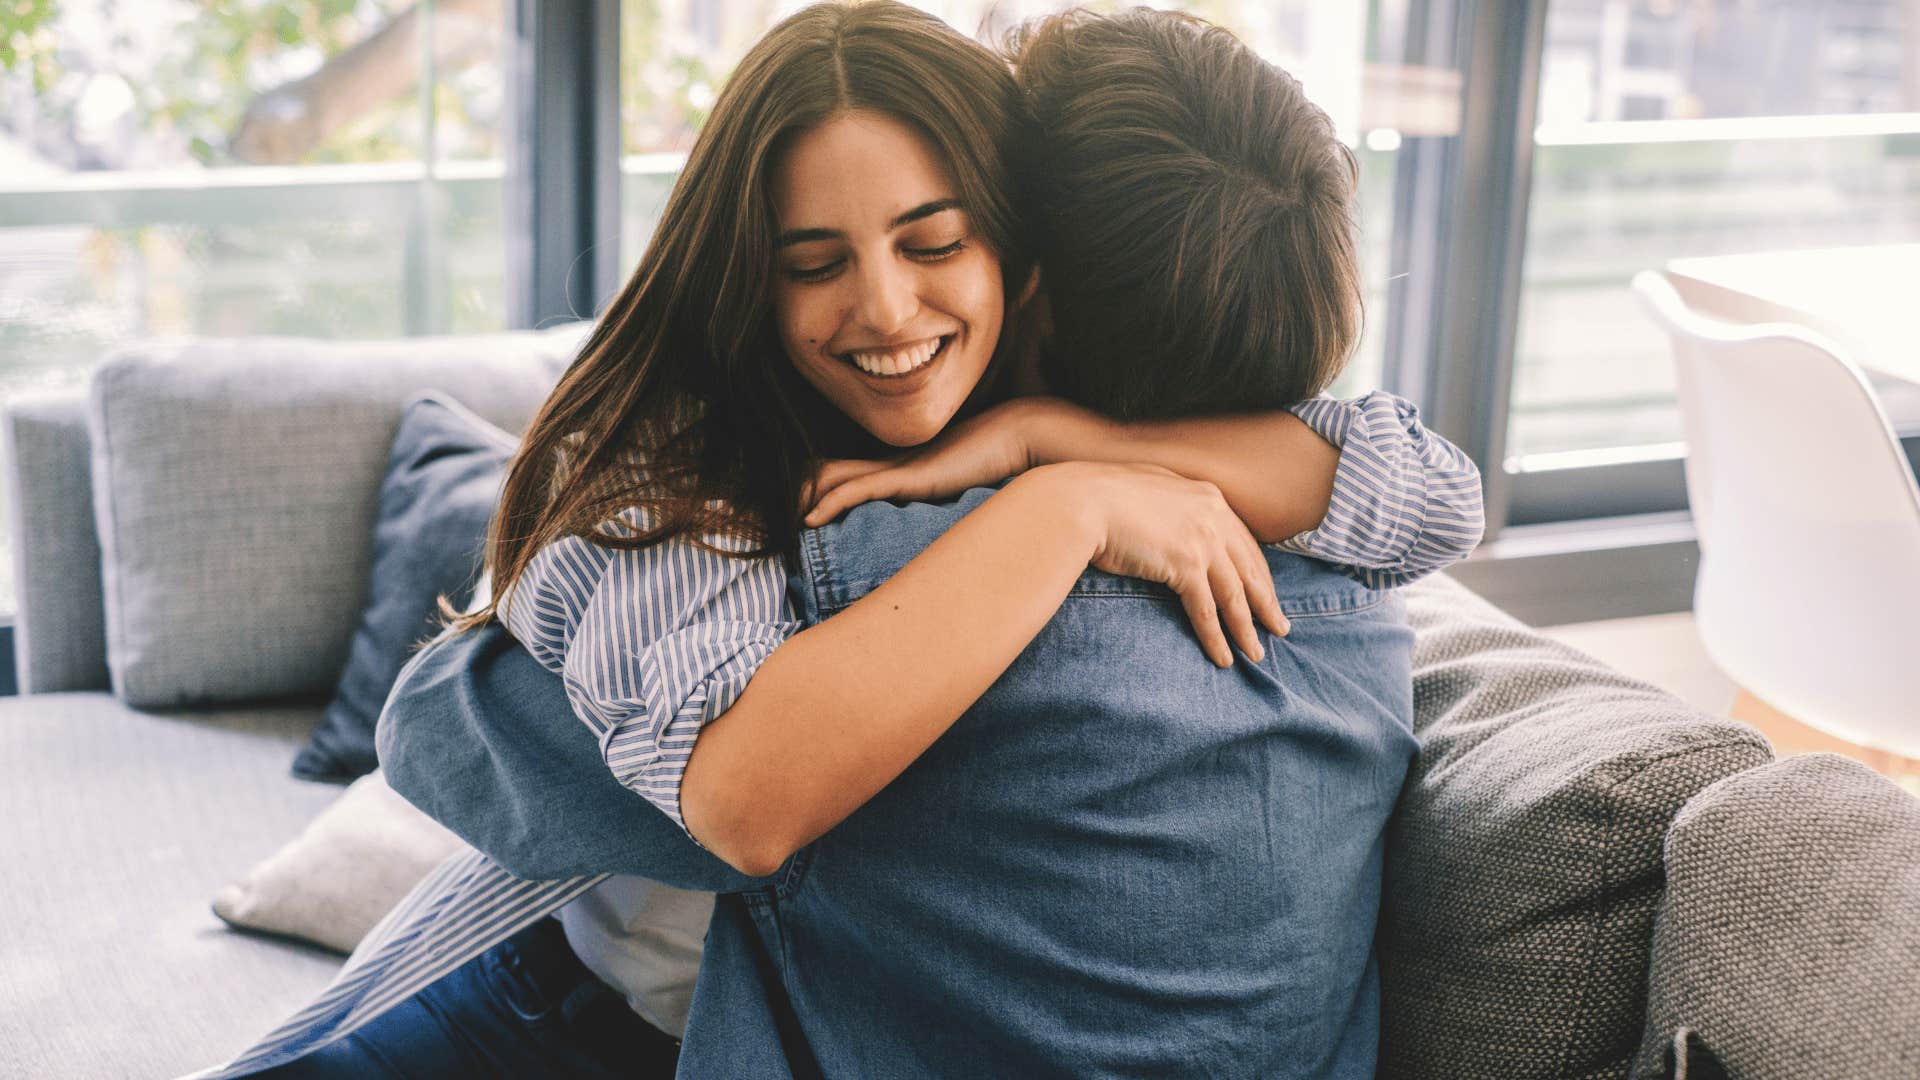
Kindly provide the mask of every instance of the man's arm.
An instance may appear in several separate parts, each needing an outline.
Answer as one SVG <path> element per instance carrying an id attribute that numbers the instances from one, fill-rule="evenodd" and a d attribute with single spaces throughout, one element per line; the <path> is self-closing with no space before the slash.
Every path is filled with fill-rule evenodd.
<path id="1" fill-rule="evenodd" d="M 545 880 L 608 872 L 643 876 L 675 887 L 719 892 L 743 890 L 767 883 L 741 874 L 695 844 L 650 802 L 624 787 L 608 770 L 592 732 L 575 717 L 560 678 L 547 670 L 498 625 L 435 640 L 403 670 L 380 718 L 377 735 L 379 757 L 390 787 L 518 877 Z"/>

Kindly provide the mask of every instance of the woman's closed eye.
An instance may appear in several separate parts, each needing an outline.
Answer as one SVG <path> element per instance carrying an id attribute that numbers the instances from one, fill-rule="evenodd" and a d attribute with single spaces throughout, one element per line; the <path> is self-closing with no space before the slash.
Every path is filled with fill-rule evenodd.
<path id="1" fill-rule="evenodd" d="M 965 238 L 961 237 L 948 244 L 935 248 L 907 248 L 903 249 L 909 256 L 924 261 L 938 261 L 956 254 L 964 248 L 966 244 Z"/>
<path id="2" fill-rule="evenodd" d="M 824 281 L 833 276 L 844 263 L 845 259 L 836 259 L 829 263 L 816 267 L 788 267 L 782 272 L 791 280 L 803 283 L 811 283 Z"/>
<path id="3" fill-rule="evenodd" d="M 791 280 L 802 283 L 814 283 L 829 280 L 845 265 L 846 259 L 842 257 L 817 266 L 807 267 L 787 267 L 783 272 Z M 948 244 L 934 248 L 905 247 L 900 250 L 908 257 L 920 262 L 937 262 L 955 255 L 966 247 L 966 237 L 961 237 Z"/>

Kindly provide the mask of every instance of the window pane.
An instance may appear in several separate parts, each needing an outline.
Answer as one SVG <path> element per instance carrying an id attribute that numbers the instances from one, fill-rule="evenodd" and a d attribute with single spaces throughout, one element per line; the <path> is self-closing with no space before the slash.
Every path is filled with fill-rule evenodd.
<path id="1" fill-rule="evenodd" d="M 442 0 L 417 10 L 409 0 L 237 0 L 215 4 L 180 0 L 20 0 L 0 12 L 0 396 L 29 387 L 77 383 L 105 349 L 132 338 L 179 334 L 356 337 L 499 329 L 506 319 L 500 193 L 503 89 L 499 56 L 502 0 Z M 13 610 L 10 585 L 0 587 L 0 610 Z"/>
<path id="2" fill-rule="evenodd" d="M 1904 0 L 1774 0 L 1763 5 L 1742 0 L 1555 0 L 1548 10 L 1508 447 L 1510 464 L 1538 468 L 1679 453 L 1679 421 L 1666 340 L 1639 311 L 1627 289 L 1632 274 L 1679 257 L 1920 240 L 1920 27 Z"/>
<path id="3" fill-rule="evenodd" d="M 1409 0 L 1354 4 L 1333 0 L 1189 0 L 1152 6 L 1191 11 L 1233 30 L 1263 55 L 1301 79 L 1311 97 L 1327 110 L 1361 160 L 1363 267 L 1367 277 L 1367 330 L 1357 356 L 1335 389 L 1349 395 L 1380 384 L 1386 309 L 1386 282 L 1396 164 L 1403 136 L 1451 136 L 1457 129 L 1459 79 L 1454 70 L 1405 67 L 1385 60 L 1399 57 Z M 803 4 L 794 0 L 696 0 L 680 5 L 653 0 L 622 0 L 622 106 L 626 157 L 623 169 L 623 264 L 630 273 L 643 249 L 680 161 L 731 67 L 762 32 Z M 990 43 L 1024 19 L 1074 5 L 1062 0 L 925 0 L 917 5 Z M 1088 5 L 1099 11 L 1131 6 L 1107 2 Z"/>

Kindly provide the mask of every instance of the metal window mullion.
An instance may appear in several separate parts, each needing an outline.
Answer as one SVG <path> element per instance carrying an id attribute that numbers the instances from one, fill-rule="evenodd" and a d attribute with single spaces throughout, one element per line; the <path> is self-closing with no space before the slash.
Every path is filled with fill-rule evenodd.
<path id="1" fill-rule="evenodd" d="M 507 122 L 504 227 L 507 256 L 508 326 L 530 328 L 570 319 L 592 317 L 618 284 L 620 215 L 619 66 L 619 0 L 502 0 L 508 4 L 505 67 L 512 101 Z"/>
<path id="2" fill-rule="evenodd" d="M 1396 159 L 1387 285 L 1383 386 L 1429 409 L 1432 366 L 1427 359 L 1436 352 L 1441 273 L 1450 217 L 1445 209 L 1458 163 L 1454 135 L 1412 135 L 1405 138 Z M 1433 0 L 1409 6 L 1400 63 L 1413 67 L 1457 67 L 1460 15 L 1455 0 Z"/>
<path id="3" fill-rule="evenodd" d="M 1429 425 L 1460 445 L 1483 468 L 1489 539 L 1505 524 L 1510 490 L 1503 467 L 1531 178 L 1532 144 L 1547 0 L 1461 0 L 1455 23 L 1464 85 L 1461 127 L 1437 190 L 1439 197 L 1424 205 L 1440 219 L 1427 227 L 1427 252 L 1407 251 L 1423 260 L 1395 270 L 1409 275 L 1410 287 L 1431 289 L 1432 317 L 1424 332 L 1408 331 L 1390 383 L 1420 403 Z"/>
<path id="4" fill-rule="evenodd" d="M 437 65 L 435 0 L 423 0 L 415 9 L 415 34 L 417 38 L 419 71 L 417 96 L 421 119 L 421 176 L 414 188 L 403 258 L 403 284 L 405 299 L 404 332 L 410 335 L 444 333 L 450 328 L 447 308 L 446 199 L 438 177 Z"/>

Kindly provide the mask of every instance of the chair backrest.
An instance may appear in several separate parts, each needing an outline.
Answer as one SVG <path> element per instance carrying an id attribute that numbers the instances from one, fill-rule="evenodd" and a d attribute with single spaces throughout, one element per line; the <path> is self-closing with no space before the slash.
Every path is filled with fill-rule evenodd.
<path id="1" fill-rule="evenodd" d="M 1920 583 L 1920 488 L 1862 371 L 1820 335 L 1788 324 L 1734 325 L 1707 319 L 1690 310 L 1664 276 L 1646 271 L 1633 284 L 1648 311 L 1671 334 L 1688 455 L 1686 477 L 1702 553 L 1694 607 L 1696 626 L 1715 661 L 1751 693 L 1804 721 L 1859 743 L 1910 754 L 1920 752 Z"/>

